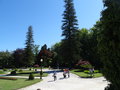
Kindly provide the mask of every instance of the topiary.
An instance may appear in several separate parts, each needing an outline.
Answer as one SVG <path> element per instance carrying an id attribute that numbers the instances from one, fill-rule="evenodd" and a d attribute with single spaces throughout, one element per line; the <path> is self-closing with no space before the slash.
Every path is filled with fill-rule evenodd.
<path id="1" fill-rule="evenodd" d="M 12 70 L 10 74 L 12 75 L 16 75 L 16 71 L 14 70 L 13 72 Z"/>
<path id="2" fill-rule="evenodd" d="M 30 72 L 29 79 L 30 80 L 34 80 L 34 75 L 31 73 Z"/>

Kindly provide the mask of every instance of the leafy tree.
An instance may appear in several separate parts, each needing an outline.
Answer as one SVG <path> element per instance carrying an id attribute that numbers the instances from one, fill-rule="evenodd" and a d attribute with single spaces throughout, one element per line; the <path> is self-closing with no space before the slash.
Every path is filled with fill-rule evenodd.
<path id="1" fill-rule="evenodd" d="M 40 50 L 39 49 L 39 45 L 34 45 L 33 50 L 33 51 L 35 58 L 35 64 L 38 64 L 39 63 L 37 59 L 38 59 L 38 55 Z"/>
<path id="2" fill-rule="evenodd" d="M 18 67 L 23 67 L 24 65 L 24 52 L 26 52 L 22 49 L 16 49 L 13 53 L 13 55 L 12 53 L 14 60 L 13 58 L 15 67 L 20 68 Z"/>
<path id="3" fill-rule="evenodd" d="M 52 67 L 62 67 L 64 65 L 65 61 L 63 61 L 61 54 L 60 50 L 61 52 L 61 42 L 55 44 L 51 47 L 51 51 L 52 51 L 54 56 L 53 57 L 52 62 L 51 66 L 52 64 Z"/>
<path id="4" fill-rule="evenodd" d="M 30 66 L 34 64 L 34 56 L 33 49 L 34 45 L 33 34 L 32 26 L 30 26 L 29 25 L 28 30 L 26 37 L 27 38 L 26 41 L 25 45 L 26 43 L 25 51 L 24 62 L 26 66 Z"/>
<path id="5" fill-rule="evenodd" d="M 13 67 L 13 60 L 12 53 L 11 53 L 8 51 L 1 51 L 0 54 L 0 68 L 8 68 Z"/>
<path id="6" fill-rule="evenodd" d="M 98 52 L 98 37 L 101 27 L 101 22 L 99 21 L 97 21 L 93 28 L 90 29 L 90 44 L 91 42 L 90 46 L 91 44 L 90 51 L 91 51 L 90 56 L 90 61 L 93 65 L 94 66 L 98 69 L 102 68 L 103 66 L 101 61 L 100 60 L 100 56 Z"/>
<path id="7" fill-rule="evenodd" d="M 46 44 L 42 46 L 40 51 L 38 55 L 38 61 L 40 64 L 40 59 L 43 59 L 43 62 L 42 62 L 44 66 L 49 66 L 49 64 L 53 54 L 50 50 L 49 47 L 48 49 Z"/>
<path id="8" fill-rule="evenodd" d="M 102 24 L 99 36 L 99 51 L 101 59 L 104 65 L 103 73 L 106 78 L 110 83 L 110 85 L 105 89 L 108 90 L 119 90 L 120 88 L 120 76 L 119 78 L 120 74 L 120 65 L 119 67 L 120 63 L 120 0 L 104 0 L 104 4 L 105 8 L 102 12 L 101 22 Z"/>
<path id="9" fill-rule="evenodd" d="M 62 31 L 62 36 L 64 36 L 64 40 L 63 38 L 61 47 L 62 57 L 65 62 L 64 65 L 69 67 L 73 67 L 76 62 L 79 58 L 79 45 L 81 44 L 78 44 L 79 42 L 78 43 L 75 37 L 76 34 L 78 29 L 77 24 L 78 26 L 77 20 L 75 15 L 76 13 L 74 7 L 73 0 L 64 0 L 65 4 L 65 10 L 63 14 L 63 19 L 62 23 L 63 21 L 62 27 L 63 33 Z"/>

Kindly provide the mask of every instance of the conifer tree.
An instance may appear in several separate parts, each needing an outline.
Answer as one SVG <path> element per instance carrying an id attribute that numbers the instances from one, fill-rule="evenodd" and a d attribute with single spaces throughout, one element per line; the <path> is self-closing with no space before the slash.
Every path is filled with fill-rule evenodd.
<path id="1" fill-rule="evenodd" d="M 106 78 L 110 83 L 110 85 L 104 90 L 120 90 L 120 0 L 104 0 L 104 4 L 105 8 L 102 13 L 101 21 L 102 25 L 100 32 L 99 39 L 99 51 L 101 56 L 100 56 L 102 61 L 104 65 L 103 73 Z"/>
<path id="2" fill-rule="evenodd" d="M 61 51 L 63 59 L 66 63 L 64 64 L 69 67 L 70 67 L 74 65 L 79 58 L 79 45 L 80 45 L 78 41 L 77 43 L 76 36 L 78 28 L 78 23 L 75 10 L 74 7 L 74 5 L 73 0 L 64 0 L 65 4 L 65 10 L 63 14 L 63 19 L 62 23 L 63 21 L 62 27 L 62 31 L 63 29 L 62 35 L 64 38 L 62 41 L 62 46 L 61 44 L 62 49 Z"/>
<path id="3" fill-rule="evenodd" d="M 24 62 L 26 66 L 30 66 L 34 64 L 34 56 L 33 49 L 34 45 L 33 34 L 32 26 L 30 26 L 29 25 L 28 30 L 26 37 L 27 39 L 26 40 L 26 44 L 25 42 L 26 46 L 25 47 L 25 51 Z"/>

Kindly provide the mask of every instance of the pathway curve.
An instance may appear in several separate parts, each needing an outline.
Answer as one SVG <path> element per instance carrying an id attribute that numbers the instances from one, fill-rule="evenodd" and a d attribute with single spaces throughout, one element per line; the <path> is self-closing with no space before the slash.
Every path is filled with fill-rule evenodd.
<path id="1" fill-rule="evenodd" d="M 104 90 L 104 89 L 107 85 L 107 81 L 104 81 L 106 80 L 102 77 L 98 78 L 94 78 L 88 79 L 81 78 L 73 74 L 70 74 L 70 78 L 63 79 L 63 75 L 62 74 L 64 73 L 60 72 L 58 73 L 57 74 L 57 80 L 55 81 L 53 81 L 53 77 L 51 76 L 54 74 L 49 74 L 48 77 L 44 77 L 42 82 L 40 82 L 36 84 L 29 86 L 25 88 L 19 89 L 20 90 L 35 90 L 39 89 L 44 90 Z"/>

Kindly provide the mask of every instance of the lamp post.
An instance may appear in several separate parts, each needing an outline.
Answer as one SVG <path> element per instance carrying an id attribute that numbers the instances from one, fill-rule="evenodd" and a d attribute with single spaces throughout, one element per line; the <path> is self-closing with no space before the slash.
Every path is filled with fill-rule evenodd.
<path id="1" fill-rule="evenodd" d="M 42 65 L 43 59 L 40 59 L 41 65 L 40 77 L 41 80 L 42 78 Z"/>

